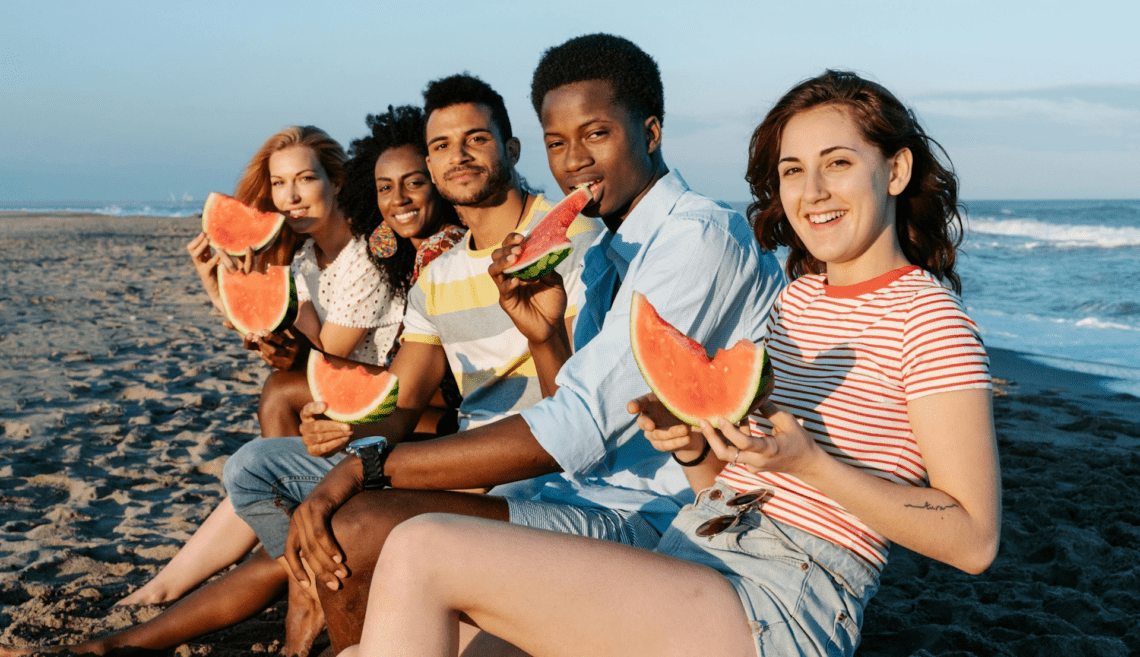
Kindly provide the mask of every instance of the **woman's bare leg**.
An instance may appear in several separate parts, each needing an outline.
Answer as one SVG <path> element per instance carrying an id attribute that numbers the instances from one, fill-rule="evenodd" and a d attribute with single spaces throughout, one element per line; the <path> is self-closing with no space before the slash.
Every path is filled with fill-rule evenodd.
<path id="1" fill-rule="evenodd" d="M 749 623 L 733 588 L 721 575 L 706 567 L 622 545 L 471 518 L 428 514 L 412 519 L 391 532 L 376 566 L 361 643 L 361 656 L 414 655 L 456 656 L 459 618 L 462 612 L 480 627 L 536 656 L 684 656 L 710 654 L 744 657 L 755 654 Z"/>
<path id="2" fill-rule="evenodd" d="M 256 536 L 250 527 L 237 516 L 227 496 L 169 563 L 152 579 L 139 589 L 115 604 L 122 605 L 163 603 L 178 600 L 190 590 L 221 570 L 235 563 L 250 552 L 257 543 Z M 263 437 L 275 437 L 299 435 L 299 410 L 311 399 L 304 372 L 274 371 L 268 378 L 263 388 L 258 413 Z"/>
<path id="3" fill-rule="evenodd" d="M 67 649 L 75 653 L 102 655 L 116 649 L 131 647 L 155 650 L 162 650 L 177 646 L 195 637 L 233 625 L 260 612 L 284 593 L 288 576 L 278 563 L 262 550 L 258 550 L 252 557 L 218 579 L 195 591 L 147 622 L 77 645 L 11 650 L 0 649 L 0 657 L 61 651 Z"/>
<path id="4" fill-rule="evenodd" d="M 300 411 L 312 398 L 308 386 L 305 371 L 290 371 L 274 370 L 265 381 L 259 401 L 258 414 L 262 437 L 284 437 L 300 435 Z"/>
<path id="5" fill-rule="evenodd" d="M 216 508 L 169 563 L 164 566 L 156 576 L 139 589 L 119 601 L 116 605 L 155 604 L 177 600 L 210 577 L 225 568 L 237 562 L 249 553 L 257 544 L 256 536 L 250 527 L 237 515 L 228 496 Z"/>

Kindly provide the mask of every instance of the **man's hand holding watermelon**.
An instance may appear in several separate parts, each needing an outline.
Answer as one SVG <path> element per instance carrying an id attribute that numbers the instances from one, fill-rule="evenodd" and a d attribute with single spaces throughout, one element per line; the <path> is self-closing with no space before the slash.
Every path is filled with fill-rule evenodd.
<path id="1" fill-rule="evenodd" d="M 494 251 L 488 273 L 498 288 L 500 306 L 512 320 L 519 331 L 528 340 L 531 354 L 539 374 L 543 396 L 551 396 L 557 389 L 554 379 L 561 366 L 572 354 L 572 318 L 566 318 L 567 297 L 561 275 L 553 269 L 544 276 L 528 280 L 505 274 L 504 271 L 515 264 L 524 238 L 521 234 L 511 233 L 502 241 L 502 246 Z"/>

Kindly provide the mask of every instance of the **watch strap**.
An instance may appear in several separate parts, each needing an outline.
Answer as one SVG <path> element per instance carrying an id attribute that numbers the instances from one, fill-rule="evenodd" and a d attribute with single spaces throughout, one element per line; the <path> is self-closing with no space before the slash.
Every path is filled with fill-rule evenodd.
<path id="1" fill-rule="evenodd" d="M 362 462 L 363 470 L 363 490 L 375 490 L 389 487 L 392 479 L 384 474 L 384 466 L 395 444 L 384 443 L 382 449 L 378 449 L 377 445 L 370 445 L 359 448 L 356 451 Z"/>

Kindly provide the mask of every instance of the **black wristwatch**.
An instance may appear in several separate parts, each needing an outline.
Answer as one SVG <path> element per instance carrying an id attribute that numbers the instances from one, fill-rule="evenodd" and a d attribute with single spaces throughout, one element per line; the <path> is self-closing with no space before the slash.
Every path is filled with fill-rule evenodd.
<path id="1" fill-rule="evenodd" d="M 386 488 L 390 486 L 392 479 L 384 474 L 384 466 L 388 457 L 396 445 L 389 444 L 385 438 L 377 436 L 359 439 L 352 442 L 345 448 L 346 452 L 357 455 L 361 460 L 363 467 L 363 489 L 368 490 L 373 490 Z"/>

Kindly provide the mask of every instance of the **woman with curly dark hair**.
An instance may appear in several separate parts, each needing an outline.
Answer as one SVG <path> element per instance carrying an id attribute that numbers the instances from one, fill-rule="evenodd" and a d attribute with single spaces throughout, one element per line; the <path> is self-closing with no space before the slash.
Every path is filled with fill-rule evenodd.
<path id="1" fill-rule="evenodd" d="M 766 345 L 774 370 L 774 388 L 739 428 L 721 418 L 701 419 L 699 430 L 679 423 L 651 394 L 628 405 L 653 446 L 676 456 L 697 496 L 664 533 L 655 551 L 461 516 L 421 514 L 391 532 L 375 567 L 361 645 L 341 655 L 452 655 L 461 618 L 535 655 L 853 655 L 863 616 L 893 542 L 973 574 L 985 570 L 997 554 L 1000 523 L 1000 475 L 992 420 L 988 361 L 976 327 L 962 309 L 953 268 L 957 232 L 956 179 L 907 109 L 888 90 L 850 73 L 829 71 L 788 91 L 754 132 L 748 176 L 756 201 L 752 209 L 761 245 L 791 245 L 788 270 L 795 279 L 780 295 L 768 317 Z"/>
<path id="2" fill-rule="evenodd" d="M 337 199 L 349 218 L 354 234 L 369 236 L 370 256 L 396 297 L 403 300 L 423 267 L 441 253 L 460 239 L 465 231 L 453 206 L 440 197 L 431 181 L 425 162 L 427 151 L 423 136 L 424 116 L 421 108 L 413 106 L 389 107 L 388 112 L 365 118 L 372 134 L 351 142 L 351 158 L 346 167 L 346 183 Z"/>

